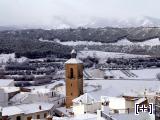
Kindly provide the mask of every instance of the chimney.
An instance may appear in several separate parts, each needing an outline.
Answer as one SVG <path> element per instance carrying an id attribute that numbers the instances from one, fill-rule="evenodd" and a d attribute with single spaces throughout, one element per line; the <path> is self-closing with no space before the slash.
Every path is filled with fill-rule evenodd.
<path id="1" fill-rule="evenodd" d="M 46 120 L 52 120 L 53 117 L 50 115 L 48 115 Z"/>
<path id="2" fill-rule="evenodd" d="M 101 119 L 102 115 L 102 110 L 97 110 L 97 120 Z"/>

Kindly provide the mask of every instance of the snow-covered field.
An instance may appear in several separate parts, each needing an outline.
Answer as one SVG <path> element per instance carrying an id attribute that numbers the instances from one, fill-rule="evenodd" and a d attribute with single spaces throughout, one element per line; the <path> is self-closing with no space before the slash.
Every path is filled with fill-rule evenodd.
<path id="1" fill-rule="evenodd" d="M 151 57 L 148 55 L 137 55 L 124 53 L 110 52 L 97 51 L 91 50 L 93 51 L 87 51 L 83 50 L 85 51 L 80 51 L 77 56 L 79 58 L 84 58 L 91 57 L 98 58 L 100 61 L 100 63 L 104 63 L 105 62 L 107 58 L 123 58 L 121 57 L 126 58 L 136 58 L 147 57 Z"/>
<path id="2" fill-rule="evenodd" d="M 98 93 L 102 96 L 106 96 L 105 95 L 107 91 L 105 91 L 103 92 L 103 90 L 109 90 L 109 91 L 112 96 L 112 92 L 113 94 L 120 93 L 129 94 L 131 95 L 136 93 L 141 94 L 145 94 L 143 93 L 147 90 L 148 92 L 155 91 L 159 91 L 160 89 L 160 81 L 141 81 L 135 80 L 137 81 L 131 80 L 89 80 L 84 82 L 88 82 L 90 84 L 97 85 L 97 84 L 102 86 L 102 91 L 101 93 Z"/>
<path id="3" fill-rule="evenodd" d="M 16 60 L 18 62 L 22 62 L 26 60 L 28 58 L 22 57 L 17 59 L 16 57 L 15 59 L 15 53 L 10 53 L 12 54 L 0 54 L 0 63 L 5 63 L 9 60 L 14 61 Z"/>
<path id="4" fill-rule="evenodd" d="M 157 74 L 160 73 L 160 68 L 153 68 L 155 69 L 150 68 L 152 69 L 147 69 L 131 70 L 106 70 L 105 73 L 106 75 L 110 75 L 114 76 L 115 79 L 131 79 L 135 80 L 133 79 L 138 80 L 136 79 L 141 80 L 157 80 Z"/>
<path id="5" fill-rule="evenodd" d="M 143 79 L 156 79 L 158 73 L 160 73 L 160 68 L 156 68 L 154 69 L 146 69 L 136 70 L 132 70 L 130 71 L 138 76 L 138 78 Z"/>

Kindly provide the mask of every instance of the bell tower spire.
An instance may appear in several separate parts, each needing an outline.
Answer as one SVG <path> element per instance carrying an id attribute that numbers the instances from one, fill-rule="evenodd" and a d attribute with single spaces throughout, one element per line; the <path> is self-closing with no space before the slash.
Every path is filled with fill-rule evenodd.
<path id="1" fill-rule="evenodd" d="M 66 89 L 66 107 L 71 107 L 73 103 L 72 104 L 72 100 L 78 97 L 83 94 L 83 64 L 81 60 L 80 62 L 80 60 L 76 58 L 77 54 L 76 50 L 73 49 L 71 52 L 71 58 L 67 61 L 65 63 L 65 73 Z"/>
<path id="2" fill-rule="evenodd" d="M 74 48 L 71 52 L 71 58 L 76 58 L 77 54 L 76 50 Z"/>

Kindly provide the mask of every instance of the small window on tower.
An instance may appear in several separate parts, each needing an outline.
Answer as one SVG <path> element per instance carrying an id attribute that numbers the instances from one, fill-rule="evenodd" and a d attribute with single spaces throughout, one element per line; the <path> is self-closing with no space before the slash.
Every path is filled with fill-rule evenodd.
<path id="1" fill-rule="evenodd" d="M 70 68 L 70 77 L 72 80 L 73 76 L 73 68 Z"/>

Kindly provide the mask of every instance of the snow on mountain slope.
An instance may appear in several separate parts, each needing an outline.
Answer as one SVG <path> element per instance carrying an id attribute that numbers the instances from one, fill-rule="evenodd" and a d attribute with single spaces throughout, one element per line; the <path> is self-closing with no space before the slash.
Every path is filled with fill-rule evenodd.
<path id="1" fill-rule="evenodd" d="M 115 43 L 110 43 L 113 45 L 133 45 L 146 46 L 153 46 L 160 45 L 160 41 L 159 38 L 157 38 L 153 39 L 147 40 L 143 42 L 131 42 L 127 39 L 125 39 L 119 40 L 119 41 Z"/>
<path id="2" fill-rule="evenodd" d="M 73 46 L 82 45 L 102 45 L 104 44 L 100 42 L 86 41 L 69 41 L 65 42 L 57 42 L 63 45 Z"/>
<path id="3" fill-rule="evenodd" d="M 153 46 L 160 45 L 160 41 L 159 38 L 155 38 L 155 39 L 148 40 L 143 42 L 139 42 L 135 43 L 138 44 L 142 46 L 148 45 L 149 46 Z"/>
<path id="4" fill-rule="evenodd" d="M 124 18 L 91 18 L 89 23 L 88 21 L 88 24 L 84 25 L 87 27 L 95 27 L 93 28 L 100 27 L 120 27 L 118 28 L 125 27 L 142 27 L 140 26 L 147 27 L 160 27 L 160 19 L 147 16 L 143 16 L 141 17 Z"/>
<path id="5" fill-rule="evenodd" d="M 26 57 L 22 57 L 17 59 L 15 57 L 15 53 L 10 53 L 12 54 L 0 54 L 0 63 L 5 63 L 10 60 L 12 61 L 12 62 L 16 60 L 18 62 L 23 62 L 28 59 Z"/>
<path id="6" fill-rule="evenodd" d="M 115 43 L 104 43 L 100 42 L 86 41 L 70 41 L 62 42 L 58 39 L 54 39 L 54 41 L 48 40 L 39 39 L 39 41 L 44 42 L 56 43 L 54 42 L 64 45 L 72 46 L 83 45 L 89 45 L 87 46 L 96 45 L 110 45 L 108 44 L 113 45 L 119 45 L 119 46 L 121 45 L 126 46 L 124 45 L 129 46 L 127 45 L 131 46 L 135 45 L 144 46 L 153 46 L 160 45 L 160 41 L 159 38 L 156 38 L 144 41 L 145 42 L 132 42 L 125 38 L 126 39 L 119 40 Z"/>
<path id="7" fill-rule="evenodd" d="M 59 43 L 63 45 L 73 46 L 82 45 L 91 45 L 89 46 L 94 45 L 109 45 L 107 44 L 114 45 L 121 45 L 125 46 L 126 45 L 131 45 L 129 46 L 133 45 L 137 46 L 135 45 L 144 46 L 153 46 L 160 45 L 160 41 L 159 38 L 158 38 L 147 40 L 143 42 L 132 42 L 125 38 L 125 39 L 120 40 L 115 43 L 104 43 L 100 42 L 86 41 L 69 41 L 65 42 L 57 41 Z"/>
<path id="8" fill-rule="evenodd" d="M 110 43 L 113 45 L 132 45 L 134 44 L 127 39 L 123 39 L 121 40 L 120 40 L 115 43 Z"/>
<path id="9" fill-rule="evenodd" d="M 62 42 L 58 39 L 54 39 L 54 41 L 48 40 L 39 39 L 39 41 L 44 42 L 56 43 L 54 42 L 64 45 L 72 46 L 83 45 L 102 45 L 104 44 L 100 42 L 86 41 L 70 41 Z"/>

